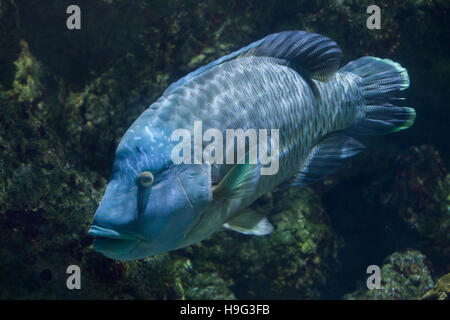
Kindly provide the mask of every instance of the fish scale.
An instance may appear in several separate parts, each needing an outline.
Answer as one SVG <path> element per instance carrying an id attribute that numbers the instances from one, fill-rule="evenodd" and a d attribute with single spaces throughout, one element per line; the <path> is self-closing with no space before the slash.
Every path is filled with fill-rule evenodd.
<path id="1" fill-rule="evenodd" d="M 204 73 L 193 81 L 187 82 L 177 89 L 167 97 L 171 104 L 188 105 L 183 97 L 188 96 L 199 103 L 190 107 L 202 109 L 210 117 L 202 117 L 200 112 L 197 119 L 202 121 L 204 131 L 210 128 L 221 129 L 224 134 L 226 129 L 280 129 L 280 148 L 287 151 L 282 154 L 280 166 L 295 170 L 299 168 L 306 149 L 317 139 L 316 135 L 311 135 L 309 130 L 303 130 L 306 122 L 317 121 L 329 115 L 315 112 L 313 108 L 306 108 L 307 105 L 316 105 L 317 101 L 308 85 L 299 74 L 287 67 L 279 64 L 279 60 L 265 57 L 248 57 L 225 63 Z M 286 175 L 293 175 L 288 171 L 284 174 L 271 177 L 272 183 L 266 184 L 269 177 L 261 180 L 262 185 L 261 192 L 283 181 Z M 183 128 L 193 128 L 193 119 L 188 119 Z M 233 119 L 223 124 L 219 119 Z M 301 141 L 302 148 L 292 148 Z M 230 106 L 226 102 L 230 100 L 235 102 Z M 332 130 L 331 126 L 322 130 Z M 213 92 L 210 96 L 206 92 Z M 203 97 L 210 97 L 209 101 Z M 217 127 L 218 122 L 221 126 Z"/>
<path id="2" fill-rule="evenodd" d="M 355 139 L 361 135 L 376 135 L 399 131 L 412 125 L 415 118 L 414 109 L 390 104 L 398 101 L 397 93 L 409 87 L 407 70 L 392 60 L 373 57 L 363 57 L 353 61 L 339 69 L 342 52 L 334 41 L 326 37 L 304 31 L 284 31 L 264 38 L 195 70 L 169 86 L 162 96 L 138 117 L 123 136 L 116 151 L 111 179 L 95 215 L 90 234 L 97 237 L 93 247 L 110 258 L 124 261 L 143 258 L 190 245 L 202 240 L 223 227 L 245 234 L 262 236 L 274 231 L 266 216 L 251 210 L 248 206 L 262 195 L 279 187 L 303 186 L 316 182 L 331 173 L 365 147 Z M 225 138 L 227 129 L 255 130 L 266 129 L 270 140 L 270 129 L 279 129 L 279 150 L 270 150 L 279 160 L 278 172 L 267 175 L 260 174 L 261 165 L 246 164 L 173 163 L 171 154 L 181 141 L 171 141 L 173 130 L 182 129 L 193 137 L 194 121 L 201 121 L 203 133 L 210 129 L 218 129 Z M 203 150 L 211 143 L 202 140 Z"/>

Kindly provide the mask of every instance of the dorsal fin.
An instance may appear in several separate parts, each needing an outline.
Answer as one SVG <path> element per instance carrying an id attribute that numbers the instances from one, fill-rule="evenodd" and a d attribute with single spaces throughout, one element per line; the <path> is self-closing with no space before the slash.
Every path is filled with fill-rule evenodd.
<path id="1" fill-rule="evenodd" d="M 324 36 L 304 31 L 284 31 L 279 33 L 269 35 L 249 45 L 209 63 L 201 67 L 175 82 L 170 85 L 164 93 L 164 97 L 181 85 L 216 66 L 228 61 L 242 57 L 255 56 L 259 56 L 272 57 L 289 61 L 292 68 L 298 71 L 303 75 L 310 78 L 322 81 L 326 81 L 338 70 L 342 53 L 338 45 L 332 40 Z"/>
<path id="2" fill-rule="evenodd" d="M 304 31 L 284 31 L 279 33 L 270 35 L 264 38 L 261 44 L 250 49 L 240 56 L 265 56 L 288 60 L 292 68 L 298 70 L 303 74 L 317 80 L 326 81 L 338 70 L 342 56 L 342 52 L 338 45 L 334 41 L 327 37 L 317 34 Z"/>

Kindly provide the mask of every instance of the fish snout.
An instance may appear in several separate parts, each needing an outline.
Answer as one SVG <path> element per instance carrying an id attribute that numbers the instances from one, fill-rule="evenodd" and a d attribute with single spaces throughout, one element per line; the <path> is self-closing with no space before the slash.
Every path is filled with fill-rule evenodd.
<path id="1" fill-rule="evenodd" d="M 119 234 L 131 234 L 137 223 L 138 216 L 136 195 L 137 191 L 137 187 L 124 185 L 118 181 L 112 180 L 108 185 L 102 200 L 97 209 L 94 216 L 92 225 L 97 227 L 99 229 L 94 229 L 93 233 L 104 233 L 103 237 L 109 234 L 110 237 L 114 237 L 114 233 Z M 111 230 L 108 232 L 104 231 L 106 230 Z"/>

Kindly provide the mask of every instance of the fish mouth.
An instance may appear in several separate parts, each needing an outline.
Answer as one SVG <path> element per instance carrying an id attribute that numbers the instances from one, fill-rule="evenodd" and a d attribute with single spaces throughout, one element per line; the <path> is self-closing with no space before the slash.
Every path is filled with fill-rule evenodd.
<path id="1" fill-rule="evenodd" d="M 131 254 L 144 240 L 139 236 L 133 234 L 127 233 L 120 233 L 114 230 L 104 228 L 94 225 L 89 230 L 88 234 L 96 237 L 94 244 L 94 249 L 109 258 L 116 260 L 126 261 Z"/>

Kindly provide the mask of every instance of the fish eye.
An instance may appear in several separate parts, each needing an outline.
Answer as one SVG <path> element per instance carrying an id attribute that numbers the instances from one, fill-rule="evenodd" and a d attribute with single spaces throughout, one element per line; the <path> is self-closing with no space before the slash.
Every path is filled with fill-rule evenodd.
<path id="1" fill-rule="evenodd" d="M 139 175 L 138 180 L 140 185 L 147 188 L 151 186 L 153 184 L 154 178 L 153 174 L 149 171 L 144 171 Z"/>

